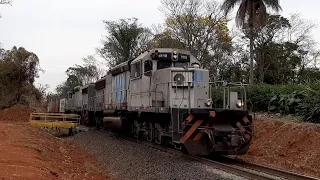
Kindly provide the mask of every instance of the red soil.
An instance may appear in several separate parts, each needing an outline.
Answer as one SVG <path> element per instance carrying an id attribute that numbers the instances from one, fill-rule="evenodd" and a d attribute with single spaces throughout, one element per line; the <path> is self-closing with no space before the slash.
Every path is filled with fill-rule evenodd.
<path id="1" fill-rule="evenodd" d="M 291 122 L 287 120 L 280 120 L 281 118 L 260 117 L 259 116 L 254 123 L 255 127 L 255 133 L 253 141 L 249 151 L 247 154 L 239 157 L 238 158 L 254 163 L 266 165 L 273 167 L 296 172 L 307 175 L 320 178 L 320 169 L 318 168 L 320 165 L 320 125 L 308 123 Z"/>
<path id="2" fill-rule="evenodd" d="M 15 106 L 2 110 L 4 111 L 0 111 L 0 121 L 28 121 L 30 113 L 36 112 L 35 111 L 35 110 L 27 106 L 21 105 L 13 105 Z"/>
<path id="3" fill-rule="evenodd" d="M 32 109 L 22 106 L 15 106 L 0 113 L 0 179 L 108 179 L 108 177 L 104 174 L 102 169 L 98 166 L 96 160 L 90 156 L 84 151 L 72 144 L 70 140 L 58 138 L 37 128 L 30 126 L 28 122 L 29 113 L 34 111 Z"/>

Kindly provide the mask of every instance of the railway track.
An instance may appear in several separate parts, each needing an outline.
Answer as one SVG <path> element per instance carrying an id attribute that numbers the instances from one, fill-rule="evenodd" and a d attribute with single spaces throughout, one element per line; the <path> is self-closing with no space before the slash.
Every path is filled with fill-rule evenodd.
<path id="1" fill-rule="evenodd" d="M 141 144 L 150 148 L 160 151 L 173 154 L 180 156 L 184 156 L 185 158 L 200 162 L 212 167 L 249 179 L 258 180 L 277 180 L 281 179 L 300 180 L 320 180 L 316 178 L 303 175 L 292 172 L 282 170 L 256 164 L 246 162 L 236 159 L 225 156 L 220 156 L 213 158 L 209 158 L 190 155 L 172 148 L 162 146 L 146 141 L 125 136 L 108 131 L 100 130 L 100 131 L 105 133 L 113 137 L 136 143 Z"/>
<path id="2" fill-rule="evenodd" d="M 212 159 L 212 160 L 226 164 L 233 165 L 241 167 L 248 169 L 255 170 L 253 171 L 261 172 L 265 174 L 269 174 L 274 176 L 286 179 L 307 180 L 317 180 L 317 178 L 312 177 L 303 175 L 288 171 L 277 169 L 266 166 L 250 163 L 245 162 L 241 160 L 223 156 L 219 157 Z"/>

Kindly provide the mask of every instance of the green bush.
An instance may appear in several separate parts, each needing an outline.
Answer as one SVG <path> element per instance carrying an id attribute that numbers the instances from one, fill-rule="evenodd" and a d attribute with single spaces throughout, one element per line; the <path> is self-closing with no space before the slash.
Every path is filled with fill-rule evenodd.
<path id="1" fill-rule="evenodd" d="M 302 91 L 301 92 L 301 97 L 302 95 L 301 101 L 297 107 L 297 114 L 303 116 L 305 121 L 316 123 L 320 123 L 320 81 L 319 81 L 306 85 L 304 90 Z"/>
<path id="2" fill-rule="evenodd" d="M 248 97 L 247 104 L 248 102 L 248 107 L 254 111 L 267 111 L 271 110 L 273 112 L 279 113 L 284 112 L 288 112 L 288 107 L 285 107 L 289 104 L 291 105 L 289 106 L 295 105 L 295 103 L 291 103 L 292 99 L 296 97 L 296 93 L 301 91 L 304 89 L 304 85 L 275 85 L 261 84 L 257 84 L 259 85 L 255 85 L 248 88 Z"/>

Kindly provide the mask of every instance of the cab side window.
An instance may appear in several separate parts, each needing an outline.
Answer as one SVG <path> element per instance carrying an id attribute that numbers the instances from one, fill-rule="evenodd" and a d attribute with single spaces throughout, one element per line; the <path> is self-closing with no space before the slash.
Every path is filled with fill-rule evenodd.
<path id="1" fill-rule="evenodd" d="M 131 73 L 131 78 L 137 78 L 141 77 L 141 64 L 142 63 L 138 62 L 131 65 L 131 71 L 130 69 Z"/>
<path id="2" fill-rule="evenodd" d="M 144 63 L 144 72 L 147 72 L 152 71 L 153 67 L 153 62 L 150 60 L 146 60 Z"/>

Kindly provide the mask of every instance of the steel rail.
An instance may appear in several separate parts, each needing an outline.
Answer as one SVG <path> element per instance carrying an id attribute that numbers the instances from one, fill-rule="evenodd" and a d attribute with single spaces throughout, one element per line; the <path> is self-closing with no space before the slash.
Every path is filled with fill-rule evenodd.
<path id="1" fill-rule="evenodd" d="M 259 180 L 277 180 L 280 178 L 284 179 L 297 180 L 319 180 L 315 178 L 303 175 L 288 171 L 273 168 L 261 165 L 245 162 L 238 159 L 232 158 L 225 156 L 219 156 L 214 158 L 210 158 L 191 155 L 175 149 L 163 146 L 159 146 L 158 144 L 151 143 L 151 142 L 125 136 L 108 131 L 99 130 L 106 133 L 111 136 L 121 139 L 136 143 L 145 145 L 151 148 L 164 152 L 178 155 L 182 156 L 186 158 L 190 158 L 196 161 L 203 163 L 207 165 L 227 172 L 233 174 L 250 179 Z"/>
<path id="2" fill-rule="evenodd" d="M 279 169 L 273 168 L 268 166 L 251 163 L 246 162 L 242 160 L 226 156 L 220 156 L 220 157 L 212 159 L 212 160 L 225 163 L 232 165 L 235 165 L 243 167 L 268 174 L 271 174 L 278 177 L 282 177 L 287 179 L 298 180 L 320 180 L 320 179 L 313 177 L 296 173 L 295 172 Z"/>

